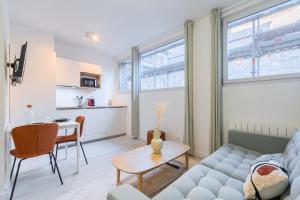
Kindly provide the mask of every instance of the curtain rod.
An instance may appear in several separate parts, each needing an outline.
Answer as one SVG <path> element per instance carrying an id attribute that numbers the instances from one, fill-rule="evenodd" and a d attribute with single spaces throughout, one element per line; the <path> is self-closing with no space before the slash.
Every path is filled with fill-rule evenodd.
<path id="1" fill-rule="evenodd" d="M 266 0 L 245 0 L 241 2 L 240 2 L 225 8 L 220 11 L 223 13 L 229 13 L 229 14 L 236 11 L 236 10 L 240 10 L 257 4 L 262 2 Z"/>

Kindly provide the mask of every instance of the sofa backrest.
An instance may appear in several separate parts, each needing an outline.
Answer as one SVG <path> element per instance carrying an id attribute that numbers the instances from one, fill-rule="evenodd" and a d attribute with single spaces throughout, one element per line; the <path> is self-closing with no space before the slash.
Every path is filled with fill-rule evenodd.
<path id="1" fill-rule="evenodd" d="M 285 149 L 283 153 L 284 158 L 287 170 L 288 170 L 290 187 L 291 187 L 290 194 L 292 200 L 296 199 L 300 199 L 300 131 L 297 131 L 294 135 L 290 140 Z"/>
<path id="2" fill-rule="evenodd" d="M 290 139 L 286 137 L 282 137 L 276 136 L 266 135 L 249 132 L 242 131 L 238 130 L 229 130 L 228 133 L 228 143 L 243 147 L 265 154 L 282 153 L 286 147 Z"/>

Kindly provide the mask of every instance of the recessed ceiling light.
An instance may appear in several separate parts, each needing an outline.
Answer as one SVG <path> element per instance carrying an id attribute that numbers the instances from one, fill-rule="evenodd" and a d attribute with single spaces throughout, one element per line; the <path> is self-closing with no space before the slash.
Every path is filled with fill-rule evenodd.
<path id="1" fill-rule="evenodd" d="M 83 37 L 83 39 L 91 42 L 96 43 L 100 41 L 100 38 L 98 34 L 94 32 L 86 32 Z"/>

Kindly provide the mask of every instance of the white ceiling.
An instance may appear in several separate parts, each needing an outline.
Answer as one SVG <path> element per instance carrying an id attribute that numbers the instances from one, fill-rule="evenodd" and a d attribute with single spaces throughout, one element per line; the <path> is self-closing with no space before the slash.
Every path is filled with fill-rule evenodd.
<path id="1" fill-rule="evenodd" d="M 9 0 L 10 15 L 12 20 L 18 22 L 45 30 L 54 34 L 57 40 L 86 47 L 93 48 L 106 54 L 115 57 L 127 52 L 133 46 L 138 45 L 155 38 L 171 30 L 179 29 L 187 19 L 198 19 L 209 14 L 210 9 L 217 7 L 222 8 L 232 5 L 242 0 Z M 97 32 L 100 36 L 101 42 L 97 44 L 91 44 L 81 38 L 86 31 L 93 32 Z"/>

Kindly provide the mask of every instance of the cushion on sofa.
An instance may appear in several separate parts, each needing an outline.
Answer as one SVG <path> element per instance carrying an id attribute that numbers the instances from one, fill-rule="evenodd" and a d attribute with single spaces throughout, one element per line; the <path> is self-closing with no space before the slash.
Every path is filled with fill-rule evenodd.
<path id="1" fill-rule="evenodd" d="M 258 195 L 263 199 L 271 199 L 283 195 L 286 190 L 288 186 L 288 177 L 285 171 L 283 171 L 280 165 L 280 163 L 272 162 L 261 162 L 263 163 L 258 163 L 252 166 L 249 174 L 244 185 L 244 191 L 246 200 L 247 199 L 254 199 L 256 194 L 256 190 L 258 191 Z"/>
<path id="2" fill-rule="evenodd" d="M 290 183 L 298 176 L 300 175 L 300 131 L 299 131 L 295 133 L 295 134 L 291 139 L 288 144 L 284 152 L 283 151 L 283 155 L 285 162 L 286 167 L 289 173 L 289 179 Z"/>
<path id="3" fill-rule="evenodd" d="M 222 172 L 227 175 L 237 179 L 243 182 L 245 181 L 248 174 L 250 170 L 250 166 L 253 161 L 262 154 L 242 147 L 230 144 L 225 144 L 219 149 L 218 150 L 208 157 L 202 160 L 201 163 L 202 164 L 212 169 Z"/>
<path id="4" fill-rule="evenodd" d="M 291 200 L 300 200 L 300 150 L 300 131 L 297 131 L 291 139 L 288 144 L 284 152 L 283 151 L 283 155 L 285 162 L 285 166 L 288 171 L 290 187 L 291 187 L 290 192 Z"/>
<path id="5" fill-rule="evenodd" d="M 285 168 L 285 161 L 282 153 L 278 153 L 274 154 L 265 154 L 260 156 L 253 161 L 251 165 L 255 165 L 259 163 L 271 163 L 282 168 Z"/>
<path id="6" fill-rule="evenodd" d="M 186 199 L 193 200 L 198 200 L 200 196 L 202 200 L 213 200 L 217 199 L 228 200 L 239 200 L 244 199 L 243 188 L 243 182 L 227 175 L 223 173 L 210 168 L 200 164 L 193 167 L 182 176 L 178 179 L 156 196 L 153 200 L 164 200 L 168 199 L 177 200 L 182 200 Z"/>

